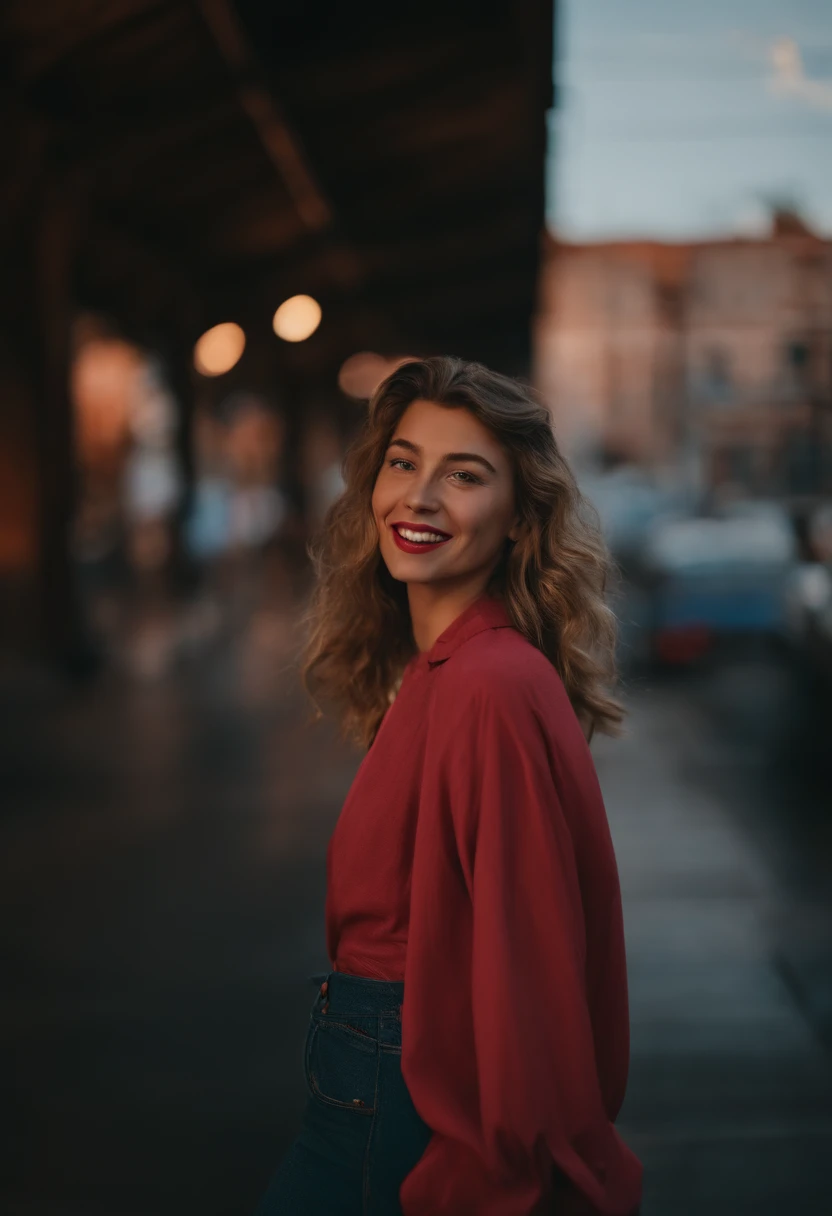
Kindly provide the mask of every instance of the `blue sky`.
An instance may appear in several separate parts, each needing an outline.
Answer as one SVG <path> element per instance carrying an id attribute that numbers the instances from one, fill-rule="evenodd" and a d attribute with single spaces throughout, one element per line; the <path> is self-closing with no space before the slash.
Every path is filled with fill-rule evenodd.
<path id="1" fill-rule="evenodd" d="M 832 0 L 607 0 L 560 0 L 555 71 L 561 102 L 550 117 L 551 141 L 547 211 L 550 225 L 570 239 L 585 240 L 644 235 L 670 239 L 762 230 L 768 198 L 792 199 L 817 228 L 832 236 Z"/>

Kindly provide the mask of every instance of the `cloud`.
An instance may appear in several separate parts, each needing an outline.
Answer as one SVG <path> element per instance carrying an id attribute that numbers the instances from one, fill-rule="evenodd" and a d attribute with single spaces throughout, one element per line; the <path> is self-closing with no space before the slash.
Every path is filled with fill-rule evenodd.
<path id="1" fill-rule="evenodd" d="M 769 86 L 772 92 L 780 96 L 797 98 L 816 108 L 832 110 L 832 80 L 812 79 L 806 75 L 800 50 L 795 40 L 787 37 L 783 37 L 776 40 L 769 48 L 769 57 L 773 73 L 769 80 Z"/>

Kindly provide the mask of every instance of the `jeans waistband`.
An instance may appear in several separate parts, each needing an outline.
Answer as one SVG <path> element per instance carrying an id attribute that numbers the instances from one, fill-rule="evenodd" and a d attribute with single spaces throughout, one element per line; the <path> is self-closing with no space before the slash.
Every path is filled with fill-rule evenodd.
<path id="1" fill-rule="evenodd" d="M 327 1004 L 330 1011 L 341 1015 L 372 1016 L 387 1014 L 399 1015 L 404 996 L 404 982 L 380 980 L 333 971 L 310 976 L 309 980 L 319 988 L 318 1001 Z M 324 994 L 320 990 L 323 984 L 328 985 Z"/>

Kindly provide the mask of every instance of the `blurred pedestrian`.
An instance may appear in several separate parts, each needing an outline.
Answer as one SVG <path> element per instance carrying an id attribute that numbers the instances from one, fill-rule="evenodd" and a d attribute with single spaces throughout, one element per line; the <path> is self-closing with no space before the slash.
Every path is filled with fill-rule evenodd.
<path id="1" fill-rule="evenodd" d="M 626 964 L 618 872 L 588 741 L 595 728 L 614 734 L 623 712 L 611 695 L 615 623 L 603 599 L 608 562 L 597 524 L 555 442 L 548 411 L 519 383 L 457 358 L 405 362 L 381 384 L 370 402 L 367 422 L 345 461 L 345 493 L 328 511 L 314 552 L 318 581 L 310 612 L 305 678 L 319 708 L 335 708 L 346 732 L 368 748 L 329 845 L 326 929 L 331 972 L 318 976 L 305 1050 L 308 1102 L 302 1126 L 261 1204 L 259 1216 L 361 1216 L 524 1216 L 542 1212 L 630 1215 L 641 1202 L 641 1165 L 613 1127 L 625 1093 L 629 1052 Z"/>

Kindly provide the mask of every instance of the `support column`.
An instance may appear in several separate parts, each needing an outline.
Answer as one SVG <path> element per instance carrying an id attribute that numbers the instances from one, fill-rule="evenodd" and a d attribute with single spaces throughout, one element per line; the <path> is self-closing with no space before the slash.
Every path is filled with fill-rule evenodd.
<path id="1" fill-rule="evenodd" d="M 193 506 L 196 471 L 194 439 L 195 393 L 191 346 L 177 338 L 162 350 L 162 362 L 164 373 L 177 404 L 177 422 L 175 438 L 175 450 L 181 483 L 181 495 L 172 524 L 172 550 L 170 568 L 172 590 L 176 593 L 190 593 L 198 582 L 198 569 L 188 554 L 185 538 L 185 527 Z"/>
<path id="2" fill-rule="evenodd" d="M 70 393 L 72 302 L 72 274 L 79 238 L 79 193 L 77 180 L 51 173 L 43 181 L 29 230 L 28 281 L 22 322 L 28 378 L 31 384 L 37 478 L 37 552 L 36 597 L 39 650 L 71 675 L 86 675 L 95 664 L 95 654 L 85 622 L 71 554 L 71 531 L 76 509 L 77 485 L 74 452 L 73 408 Z"/>

